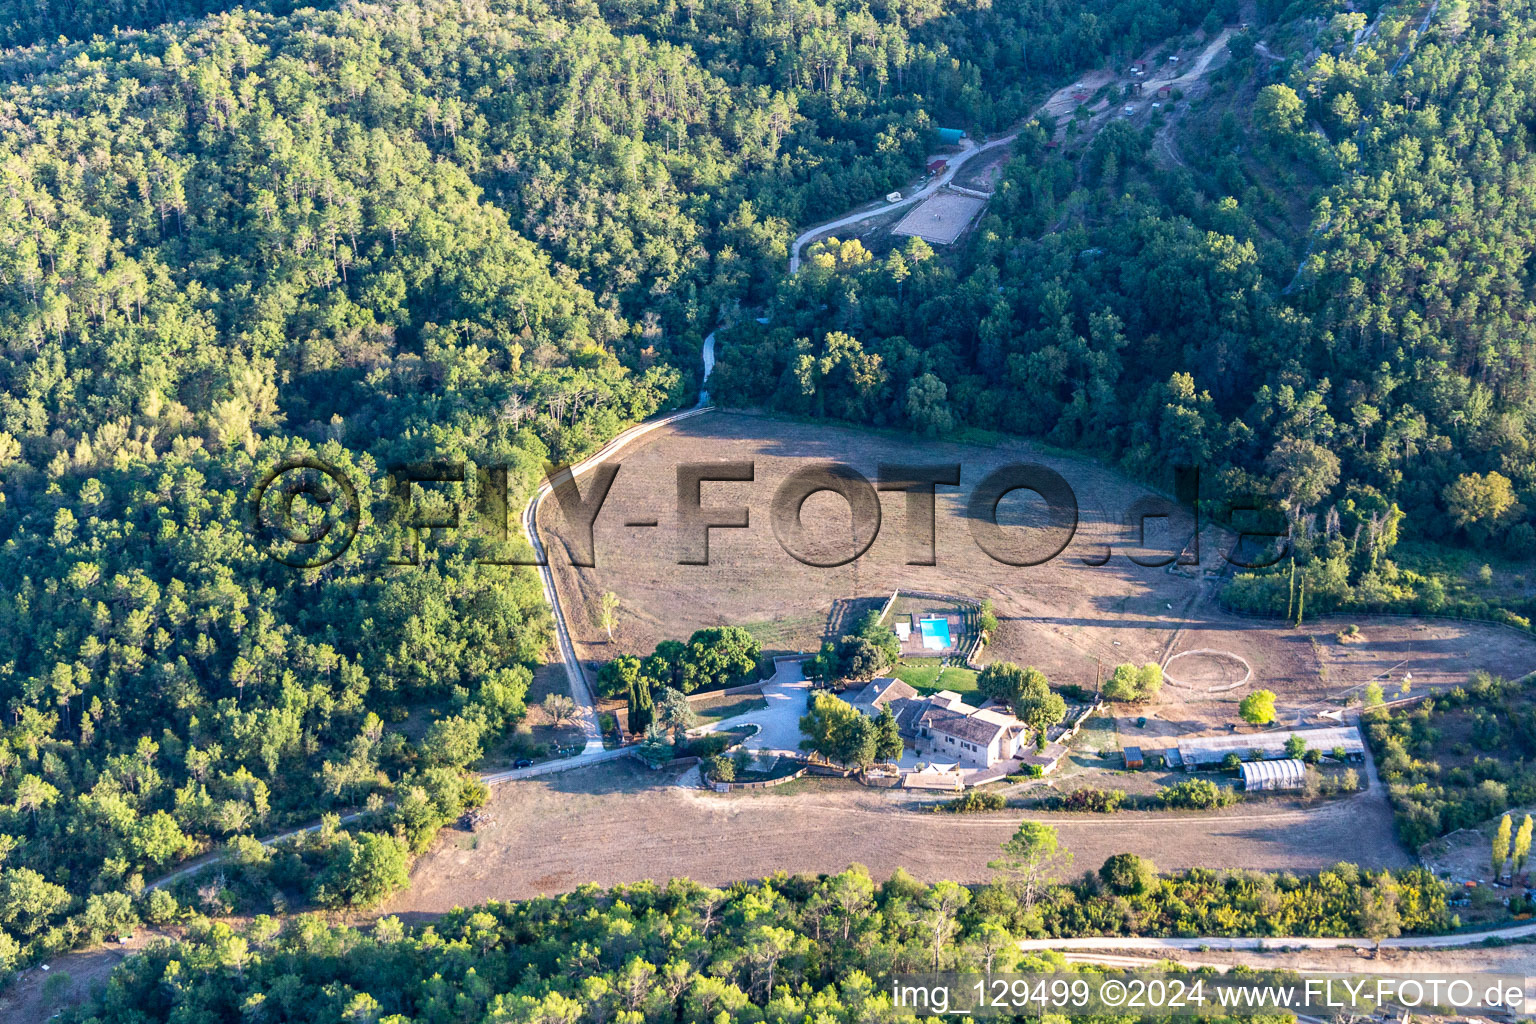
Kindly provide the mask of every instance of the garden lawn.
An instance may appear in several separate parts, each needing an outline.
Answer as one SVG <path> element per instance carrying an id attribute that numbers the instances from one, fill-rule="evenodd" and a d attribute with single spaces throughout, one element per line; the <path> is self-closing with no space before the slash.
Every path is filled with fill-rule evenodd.
<path id="1" fill-rule="evenodd" d="M 949 690 L 959 693 L 967 698 L 967 703 L 980 703 L 980 696 L 972 700 L 971 695 L 976 694 L 977 672 L 960 666 L 941 667 L 937 659 L 903 659 L 892 669 L 892 674 L 917 689 L 920 693 L 929 694 L 942 690 Z"/>
<path id="2" fill-rule="evenodd" d="M 766 708 L 767 702 L 759 691 L 741 694 L 725 695 L 692 702 L 692 706 L 697 718 L 699 725 L 708 725 L 745 713 Z"/>

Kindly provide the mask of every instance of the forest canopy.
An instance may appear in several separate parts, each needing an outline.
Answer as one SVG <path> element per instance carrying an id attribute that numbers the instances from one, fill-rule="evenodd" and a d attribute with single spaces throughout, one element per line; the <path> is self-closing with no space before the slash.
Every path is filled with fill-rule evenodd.
<path id="1" fill-rule="evenodd" d="M 1136 920 L 1145 933 L 1359 935 L 1439 928 L 1446 912 L 1439 883 L 1425 871 L 1367 872 L 1345 863 L 1306 878 L 1198 871 L 1158 878 L 1150 861 L 1121 853 L 1074 885 L 1049 886 L 1025 899 L 1012 883 L 969 888 L 947 882 L 925 885 L 901 871 L 878 884 L 861 865 L 827 877 L 787 876 L 715 890 L 684 879 L 621 886 L 605 892 L 590 884 L 566 895 L 452 911 L 430 926 L 408 930 L 390 916 L 361 931 L 303 918 L 286 926 L 260 918 L 241 933 L 222 923 L 197 922 L 184 942 L 157 945 L 116 971 L 101 998 L 66 1018 L 80 1024 L 138 1024 L 190 1020 L 374 1020 L 398 1024 L 450 1020 L 672 1022 L 842 1022 L 912 1020 L 911 1012 L 891 1006 L 890 975 L 928 971 L 1061 970 L 1067 966 L 1057 953 L 1022 954 L 1014 940 L 1028 934 L 1061 934 L 1088 927 L 1119 933 Z"/>
<path id="2" fill-rule="evenodd" d="M 521 507 L 547 463 L 578 459 L 628 424 L 692 400 L 703 334 L 775 294 L 796 227 L 905 182 L 931 147 L 937 124 L 992 131 L 1022 117 L 1045 83 L 1236 9 L 1202 0 L 863 5 L 841 0 L 706 5 L 424 1 L 297 8 L 279 0 L 242 6 L 1 2 L 0 94 L 0 579 L 0 885 L 18 898 L 0 926 L 0 969 L 41 957 L 141 918 L 259 903 L 362 906 L 400 884 L 408 857 L 482 794 L 462 777 L 523 718 L 533 670 L 548 650 L 550 621 L 536 578 L 459 535 L 402 528 L 401 507 L 479 501 L 477 469 L 506 467 L 508 507 Z M 358 539 L 333 562 L 300 570 L 281 563 L 248 527 L 249 497 L 274 468 L 300 459 L 327 463 L 358 492 Z M 222 848 L 232 888 L 152 885 L 180 861 Z M 469 484 L 396 488 L 389 469 L 436 459 L 464 464 Z M 254 839 L 323 815 L 321 831 L 274 853 Z"/>

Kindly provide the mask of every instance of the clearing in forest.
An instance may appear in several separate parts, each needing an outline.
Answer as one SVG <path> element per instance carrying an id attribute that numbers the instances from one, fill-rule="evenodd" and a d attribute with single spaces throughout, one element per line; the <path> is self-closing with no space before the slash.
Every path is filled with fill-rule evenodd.
<path id="1" fill-rule="evenodd" d="M 951 244 L 961 235 L 974 217 L 986 205 L 983 199 L 944 192 L 939 192 L 915 207 L 892 228 L 894 234 L 920 237 L 935 244 Z"/>
<path id="2" fill-rule="evenodd" d="M 1217 606 L 1226 537 L 1208 527 L 1202 532 L 1200 572 L 1136 564 L 1170 558 L 1194 532 L 1192 518 L 1165 497 L 1097 462 L 1012 439 L 994 445 L 966 444 L 717 410 L 658 430 L 619 455 L 620 470 L 593 528 L 595 567 L 572 567 L 568 526 L 554 501 L 541 514 L 559 591 L 580 657 L 599 664 L 619 653 L 648 654 L 661 639 L 686 639 L 695 629 L 720 625 L 749 625 L 769 654 L 808 652 L 898 591 L 993 600 L 1000 628 L 977 659 L 1035 665 L 1055 684 L 1094 688 L 1119 662 L 1166 664 L 1168 681 L 1155 703 L 1123 707 L 1122 732 L 1144 739 L 1222 729 L 1237 720 L 1237 703 L 1255 688 L 1275 690 L 1284 725 L 1314 717 L 1377 680 L 1390 695 L 1410 671 L 1414 689 L 1464 683 L 1475 669 L 1516 677 L 1536 666 L 1536 640 L 1509 629 L 1472 622 L 1365 616 L 1305 622 L 1299 630 L 1278 621 L 1229 615 Z M 847 464 L 873 482 L 881 464 L 960 464 L 960 486 L 936 488 L 931 565 L 910 565 L 929 534 L 921 518 L 909 521 L 908 496 L 900 491 L 879 493 L 879 529 L 863 557 L 829 569 L 803 564 L 781 548 L 770 514 L 776 490 L 795 471 L 832 462 Z M 994 561 L 977 543 L 968 503 L 981 479 L 1002 465 L 1023 462 L 1043 464 L 1069 482 L 1078 507 L 1078 527 L 1061 554 L 1037 566 L 1011 566 Z M 702 507 L 745 509 L 747 527 L 709 531 L 709 565 L 679 565 L 678 466 L 693 463 L 751 463 L 753 479 L 701 483 Z M 830 549 L 856 545 L 849 503 L 825 491 L 805 500 L 799 521 L 804 543 Z M 1048 536 L 1043 502 L 1025 490 L 1002 498 L 996 516 L 1009 535 L 1035 546 Z M 611 590 L 621 599 L 613 640 L 596 623 L 601 595 Z M 1127 514 L 1162 510 L 1171 517 L 1146 520 L 1146 538 L 1126 524 Z M 1361 626 L 1359 637 L 1345 644 L 1336 635 L 1353 621 Z"/>

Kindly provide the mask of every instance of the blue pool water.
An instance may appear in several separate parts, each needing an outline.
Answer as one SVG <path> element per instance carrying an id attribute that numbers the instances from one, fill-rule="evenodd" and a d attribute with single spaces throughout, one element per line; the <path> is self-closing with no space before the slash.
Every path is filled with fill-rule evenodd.
<path id="1" fill-rule="evenodd" d="M 918 621 L 921 634 L 925 641 L 938 640 L 941 646 L 946 648 L 952 646 L 947 618 L 926 618 Z"/>

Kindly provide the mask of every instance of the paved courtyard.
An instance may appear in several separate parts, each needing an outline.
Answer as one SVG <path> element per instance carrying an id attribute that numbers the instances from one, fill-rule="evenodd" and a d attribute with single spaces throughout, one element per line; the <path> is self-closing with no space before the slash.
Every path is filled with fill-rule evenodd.
<path id="1" fill-rule="evenodd" d="M 763 694 L 768 706 L 725 719 L 702 728 L 701 733 L 728 730 L 751 724 L 759 726 L 758 732 L 746 740 L 743 745 L 747 750 L 760 750 L 798 752 L 802 736 L 799 729 L 800 718 L 807 712 L 811 683 L 803 674 L 799 660 L 779 660 L 775 676 L 763 687 Z"/>

